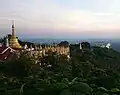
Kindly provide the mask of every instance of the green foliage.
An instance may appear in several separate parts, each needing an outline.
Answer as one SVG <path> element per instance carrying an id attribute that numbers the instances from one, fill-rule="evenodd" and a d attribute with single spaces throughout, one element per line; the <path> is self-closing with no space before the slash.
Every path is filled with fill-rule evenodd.
<path id="1" fill-rule="evenodd" d="M 23 55 L 24 56 L 20 56 L 18 59 L 16 56 L 13 56 L 13 58 L 7 61 L 6 61 L 2 64 L 0 64 L 0 67 L 2 67 L 1 72 L 7 74 L 5 75 L 10 76 L 20 78 L 30 75 L 32 73 L 31 69 L 32 70 L 31 68 L 32 62 L 30 59 Z"/>
<path id="2" fill-rule="evenodd" d="M 88 93 L 88 95 L 91 91 L 92 93 L 92 88 L 90 87 L 89 86 L 87 83 L 78 82 L 80 83 L 74 84 L 72 85 L 71 89 L 73 92 L 77 92 Z"/>
<path id="3" fill-rule="evenodd" d="M 113 88 L 109 91 L 114 92 L 120 92 L 120 90 L 117 88 Z"/>
<path id="4" fill-rule="evenodd" d="M 14 57 L 10 60 L 4 62 L 0 64 L 0 95 L 49 95 L 47 94 L 54 95 L 120 95 L 120 66 L 119 61 L 120 63 L 120 53 L 117 52 L 111 49 L 107 49 L 96 47 L 92 47 L 92 50 L 88 49 L 79 50 L 79 46 L 75 45 L 74 45 L 71 51 L 72 52 L 71 57 L 72 58 L 68 60 L 66 56 L 64 55 L 59 55 L 55 53 L 49 52 L 48 55 L 43 57 L 39 58 L 40 63 L 41 61 L 41 66 L 38 64 L 33 64 L 33 59 L 30 58 L 26 53 L 22 53 L 20 57 Z M 49 68 L 48 65 L 52 65 Z"/>
<path id="5" fill-rule="evenodd" d="M 62 46 L 66 47 L 69 46 L 69 42 L 65 41 L 63 41 L 59 43 L 58 46 Z"/>
<path id="6" fill-rule="evenodd" d="M 91 48 L 90 43 L 86 42 L 82 42 L 81 44 L 83 49 L 90 49 Z"/>

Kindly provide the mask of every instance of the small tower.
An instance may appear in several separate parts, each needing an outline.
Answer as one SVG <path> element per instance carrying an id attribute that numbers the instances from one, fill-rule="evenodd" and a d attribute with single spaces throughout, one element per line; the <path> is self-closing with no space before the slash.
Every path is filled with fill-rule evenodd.
<path id="1" fill-rule="evenodd" d="M 6 47 L 10 47 L 9 46 L 8 36 L 6 39 Z"/>
<path id="2" fill-rule="evenodd" d="M 42 50 L 42 46 L 40 45 L 39 49 Z"/>
<path id="3" fill-rule="evenodd" d="M 80 50 L 82 50 L 82 46 L 80 42 Z"/>
<path id="4" fill-rule="evenodd" d="M 28 48 L 27 44 L 25 44 L 24 49 L 27 49 Z"/>
<path id="5" fill-rule="evenodd" d="M 45 50 L 43 48 L 42 53 L 42 55 L 45 56 Z"/>
<path id="6" fill-rule="evenodd" d="M 30 45 L 30 50 L 33 51 L 34 49 L 32 45 Z"/>
<path id="7" fill-rule="evenodd" d="M 30 47 L 30 56 L 33 56 L 33 48 L 31 44 Z"/>
<path id="8" fill-rule="evenodd" d="M 35 45 L 35 51 L 37 51 L 38 47 L 37 49 L 37 45 Z"/>

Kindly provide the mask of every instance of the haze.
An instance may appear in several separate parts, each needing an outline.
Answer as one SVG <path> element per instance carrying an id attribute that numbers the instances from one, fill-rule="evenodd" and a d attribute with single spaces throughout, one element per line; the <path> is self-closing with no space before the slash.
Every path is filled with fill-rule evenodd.
<path id="1" fill-rule="evenodd" d="M 14 20 L 17 34 L 20 38 L 45 38 L 43 37 L 52 38 L 119 38 L 120 36 L 120 8 L 119 3 L 120 5 L 120 0 L 0 0 L 0 35 L 3 36 L 6 34 L 11 33 L 11 20 Z"/>

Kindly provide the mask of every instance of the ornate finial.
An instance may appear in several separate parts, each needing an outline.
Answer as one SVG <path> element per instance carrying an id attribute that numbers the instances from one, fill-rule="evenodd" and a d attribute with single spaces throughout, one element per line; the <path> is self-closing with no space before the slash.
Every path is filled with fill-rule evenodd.
<path id="1" fill-rule="evenodd" d="M 12 20 L 12 28 L 14 28 L 14 20 Z"/>
<path id="2" fill-rule="evenodd" d="M 15 32 L 14 21 L 13 19 L 12 21 L 12 36 L 16 37 Z"/>

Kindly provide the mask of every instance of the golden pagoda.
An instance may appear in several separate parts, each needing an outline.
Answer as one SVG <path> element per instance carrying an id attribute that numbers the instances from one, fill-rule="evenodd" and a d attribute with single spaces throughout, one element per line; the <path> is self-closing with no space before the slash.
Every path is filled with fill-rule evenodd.
<path id="1" fill-rule="evenodd" d="M 12 34 L 10 40 L 9 44 L 10 42 L 10 47 L 13 48 L 20 49 L 21 47 L 19 43 L 17 37 L 16 39 L 15 29 L 14 22 L 12 22 Z"/>

